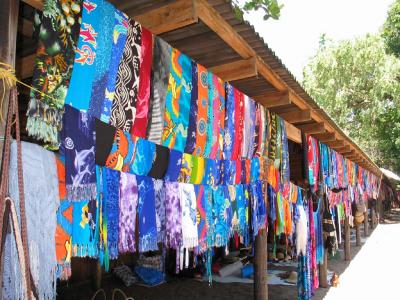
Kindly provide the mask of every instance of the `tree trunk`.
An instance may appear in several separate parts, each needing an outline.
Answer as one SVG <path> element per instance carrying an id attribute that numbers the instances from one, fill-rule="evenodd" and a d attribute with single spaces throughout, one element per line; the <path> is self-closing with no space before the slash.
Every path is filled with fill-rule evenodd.
<path id="1" fill-rule="evenodd" d="M 266 230 L 262 230 L 256 238 L 255 245 L 255 250 L 254 273 L 254 300 L 268 300 L 268 294 L 267 271 L 267 239 Z"/>
<path id="2" fill-rule="evenodd" d="M 350 229 L 349 218 L 347 215 L 345 218 L 345 237 L 344 241 L 345 259 L 347 261 L 351 260 L 350 243 Z"/>
<path id="3" fill-rule="evenodd" d="M 368 222 L 369 224 L 368 219 L 368 211 L 367 209 L 364 213 L 364 237 L 368 237 L 369 233 L 368 232 L 368 224 L 369 226 Z"/>

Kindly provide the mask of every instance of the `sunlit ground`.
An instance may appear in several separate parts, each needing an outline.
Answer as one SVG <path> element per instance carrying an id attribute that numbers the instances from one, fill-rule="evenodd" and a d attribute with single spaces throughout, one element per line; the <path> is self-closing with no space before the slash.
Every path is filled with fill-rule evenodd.
<path id="1" fill-rule="evenodd" d="M 324 299 L 350 299 L 354 300 L 363 299 L 374 299 L 383 300 L 400 299 L 400 224 L 379 224 L 358 253 L 352 260 L 347 268 L 340 276 L 338 288 L 330 288 Z"/>

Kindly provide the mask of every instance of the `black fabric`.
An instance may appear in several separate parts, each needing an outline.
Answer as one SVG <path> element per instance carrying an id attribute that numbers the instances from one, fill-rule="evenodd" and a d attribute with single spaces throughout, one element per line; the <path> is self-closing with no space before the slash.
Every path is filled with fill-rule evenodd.
<path id="1" fill-rule="evenodd" d="M 152 164 L 152 167 L 148 175 L 149 176 L 156 179 L 160 179 L 164 178 L 165 175 L 168 167 L 169 161 L 169 156 L 170 150 L 166 147 L 160 145 L 156 145 L 155 157 Z"/>
<path id="2" fill-rule="evenodd" d="M 95 163 L 101 166 L 105 166 L 106 161 L 109 154 L 110 154 L 113 143 L 116 130 L 114 126 L 105 123 L 97 119 L 95 119 L 96 142 L 95 145 L 96 149 L 95 150 Z"/>

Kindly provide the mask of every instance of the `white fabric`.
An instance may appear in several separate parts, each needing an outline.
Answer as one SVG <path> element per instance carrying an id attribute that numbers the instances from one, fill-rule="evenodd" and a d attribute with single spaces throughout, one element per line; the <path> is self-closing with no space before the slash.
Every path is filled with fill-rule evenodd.
<path id="1" fill-rule="evenodd" d="M 198 239 L 197 218 L 196 220 L 197 212 L 197 207 L 196 196 L 193 184 L 179 183 L 180 198 L 180 202 L 182 211 L 182 229 L 183 247 L 187 249 L 197 247 L 198 245 Z"/>
<path id="2" fill-rule="evenodd" d="M 298 209 L 299 217 L 296 223 L 296 243 L 297 255 L 306 255 L 307 244 L 308 238 L 308 233 L 307 216 L 303 206 L 299 204 Z"/>
<path id="3" fill-rule="evenodd" d="M 22 157 L 27 228 L 31 274 L 40 299 L 56 299 L 56 255 L 55 244 L 56 214 L 59 204 L 58 178 L 54 153 L 48 151 L 37 145 L 23 142 L 22 145 Z M 12 234 L 8 234 L 6 238 L 3 280 L 3 299 L 23 299 L 24 292 L 23 285 L 21 281 L 22 276 L 18 260 L 16 244 Z M 10 175 L 9 184 L 10 196 L 14 201 L 19 220 L 20 220 L 20 211 L 18 191 L 17 163 L 16 156 L 17 151 L 15 141 L 11 147 Z"/>

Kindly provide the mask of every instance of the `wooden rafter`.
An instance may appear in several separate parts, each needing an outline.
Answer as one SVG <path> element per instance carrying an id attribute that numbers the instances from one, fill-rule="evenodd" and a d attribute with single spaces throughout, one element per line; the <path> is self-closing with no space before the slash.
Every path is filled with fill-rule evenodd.
<path id="1" fill-rule="evenodd" d="M 293 125 L 285 121 L 286 132 L 287 134 L 288 139 L 289 139 L 296 143 L 300 144 L 302 143 L 301 132 L 300 130 Z"/>
<path id="2" fill-rule="evenodd" d="M 311 121 L 310 110 L 301 110 L 299 111 L 294 111 L 282 113 L 279 115 L 288 122 L 292 124 L 303 122 Z"/>
<path id="3" fill-rule="evenodd" d="M 316 123 L 300 125 L 297 126 L 301 131 L 307 134 L 314 134 L 323 133 L 326 131 L 325 126 L 326 125 L 322 122 L 317 122 L 319 123 Z"/>
<path id="4" fill-rule="evenodd" d="M 253 58 L 245 59 L 213 67 L 209 70 L 218 76 L 222 79 L 226 81 L 232 81 L 252 77 L 257 76 L 257 71 L 256 60 L 253 56 Z"/>
<path id="5" fill-rule="evenodd" d="M 344 145 L 346 146 L 336 148 L 335 150 L 343 155 L 344 153 L 348 153 L 351 152 L 351 149 L 349 145 Z"/>
<path id="6" fill-rule="evenodd" d="M 189 0 L 179 0 L 168 5 L 152 10 L 140 15 L 135 16 L 134 19 L 150 30 L 154 34 L 159 34 L 171 31 L 188 25 L 193 24 L 198 22 L 198 18 L 196 13 L 196 9 L 193 1 Z"/>
<path id="7" fill-rule="evenodd" d="M 335 133 L 333 132 L 325 132 L 327 133 L 313 134 L 313 136 L 321 142 L 324 143 L 332 141 L 335 141 L 336 137 Z"/>
<path id="8" fill-rule="evenodd" d="M 273 92 L 265 93 L 261 95 L 258 95 L 253 97 L 255 100 L 263 105 L 268 108 L 275 108 L 291 104 L 291 93 L 287 91 L 283 91 L 285 92 Z"/>
<path id="9" fill-rule="evenodd" d="M 33 55 L 26 56 L 17 60 L 16 63 L 16 73 L 17 77 L 23 80 L 32 76 L 35 64 L 36 54 L 31 54 Z"/>
<path id="10" fill-rule="evenodd" d="M 326 146 L 327 145 L 331 148 L 335 150 L 337 148 L 343 147 L 344 145 L 344 141 L 342 140 L 338 140 L 338 139 L 334 141 L 325 142 Z"/>
<path id="11" fill-rule="evenodd" d="M 33 7 L 36 9 L 41 10 L 43 10 L 43 2 L 44 4 L 43 0 L 24 0 L 22 1 Z"/>

